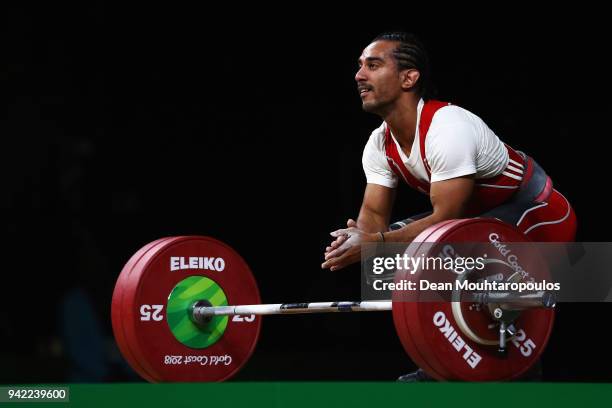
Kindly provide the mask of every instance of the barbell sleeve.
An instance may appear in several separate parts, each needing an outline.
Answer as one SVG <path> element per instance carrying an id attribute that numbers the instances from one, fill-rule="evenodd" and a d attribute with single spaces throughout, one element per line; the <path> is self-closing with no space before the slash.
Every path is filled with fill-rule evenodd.
<path id="1" fill-rule="evenodd" d="M 503 310 L 511 310 L 518 311 L 533 308 L 553 308 L 556 304 L 554 293 L 543 291 L 532 293 L 520 294 L 513 292 L 492 292 L 476 293 L 472 295 L 473 301 L 477 303 L 490 304 L 492 303 L 499 304 Z"/>

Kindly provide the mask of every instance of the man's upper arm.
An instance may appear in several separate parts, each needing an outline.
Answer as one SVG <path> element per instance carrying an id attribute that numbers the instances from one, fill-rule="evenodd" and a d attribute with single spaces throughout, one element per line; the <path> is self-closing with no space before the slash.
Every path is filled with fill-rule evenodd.
<path id="1" fill-rule="evenodd" d="M 459 218 L 463 217 L 467 205 L 473 193 L 475 183 L 473 175 L 459 177 L 437 182 L 431 183 L 430 190 L 430 198 L 433 209 L 433 216 L 436 217 L 438 222 L 449 219 Z"/>
<path id="2" fill-rule="evenodd" d="M 397 177 L 391 169 L 387 161 L 384 150 L 384 140 L 383 135 L 380 134 L 380 129 L 376 129 L 371 135 L 363 151 L 362 160 L 363 169 L 366 177 L 367 183 L 379 185 L 394 189 L 398 183 Z"/>
<path id="3" fill-rule="evenodd" d="M 372 183 L 367 183 L 359 216 L 359 222 L 369 224 L 361 226 L 374 230 L 380 230 L 388 225 L 395 197 L 395 189 Z"/>
<path id="4" fill-rule="evenodd" d="M 431 169 L 430 199 L 433 207 L 433 215 L 437 221 L 462 217 L 474 190 L 474 178 L 477 171 L 477 159 L 479 148 L 479 134 L 473 123 L 466 119 L 463 112 L 460 108 L 446 107 L 439 112 L 444 115 L 439 117 L 437 122 L 433 121 L 426 142 L 426 153 Z"/>
<path id="5" fill-rule="evenodd" d="M 478 134 L 471 123 L 463 121 L 461 122 L 439 124 L 429 132 L 426 141 L 426 154 L 431 170 L 431 183 L 442 181 L 469 175 L 477 172 L 478 139 Z"/>

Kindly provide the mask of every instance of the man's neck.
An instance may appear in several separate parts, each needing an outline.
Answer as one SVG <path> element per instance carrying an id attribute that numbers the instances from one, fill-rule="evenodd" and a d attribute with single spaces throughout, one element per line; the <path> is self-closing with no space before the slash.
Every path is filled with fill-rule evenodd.
<path id="1" fill-rule="evenodd" d="M 386 115 L 383 118 L 401 147 L 409 150 L 411 147 L 415 137 L 415 132 L 417 120 L 417 109 L 420 98 L 406 98 L 398 101 L 397 105 Z"/>

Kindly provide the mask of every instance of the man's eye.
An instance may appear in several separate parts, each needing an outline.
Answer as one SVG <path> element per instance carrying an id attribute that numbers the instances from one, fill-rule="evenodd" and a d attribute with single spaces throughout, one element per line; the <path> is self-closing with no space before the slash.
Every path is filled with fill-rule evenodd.
<path id="1" fill-rule="evenodd" d="M 372 70 L 373 70 L 377 68 L 377 65 L 375 64 L 368 64 L 368 68 Z"/>

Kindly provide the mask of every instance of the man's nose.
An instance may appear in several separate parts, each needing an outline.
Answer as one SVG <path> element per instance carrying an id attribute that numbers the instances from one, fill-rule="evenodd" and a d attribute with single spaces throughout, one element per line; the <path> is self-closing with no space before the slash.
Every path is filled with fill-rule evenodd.
<path id="1" fill-rule="evenodd" d="M 360 67 L 356 74 L 355 73 L 355 78 L 356 82 L 359 82 L 364 81 L 367 79 L 363 71 L 363 67 Z"/>

